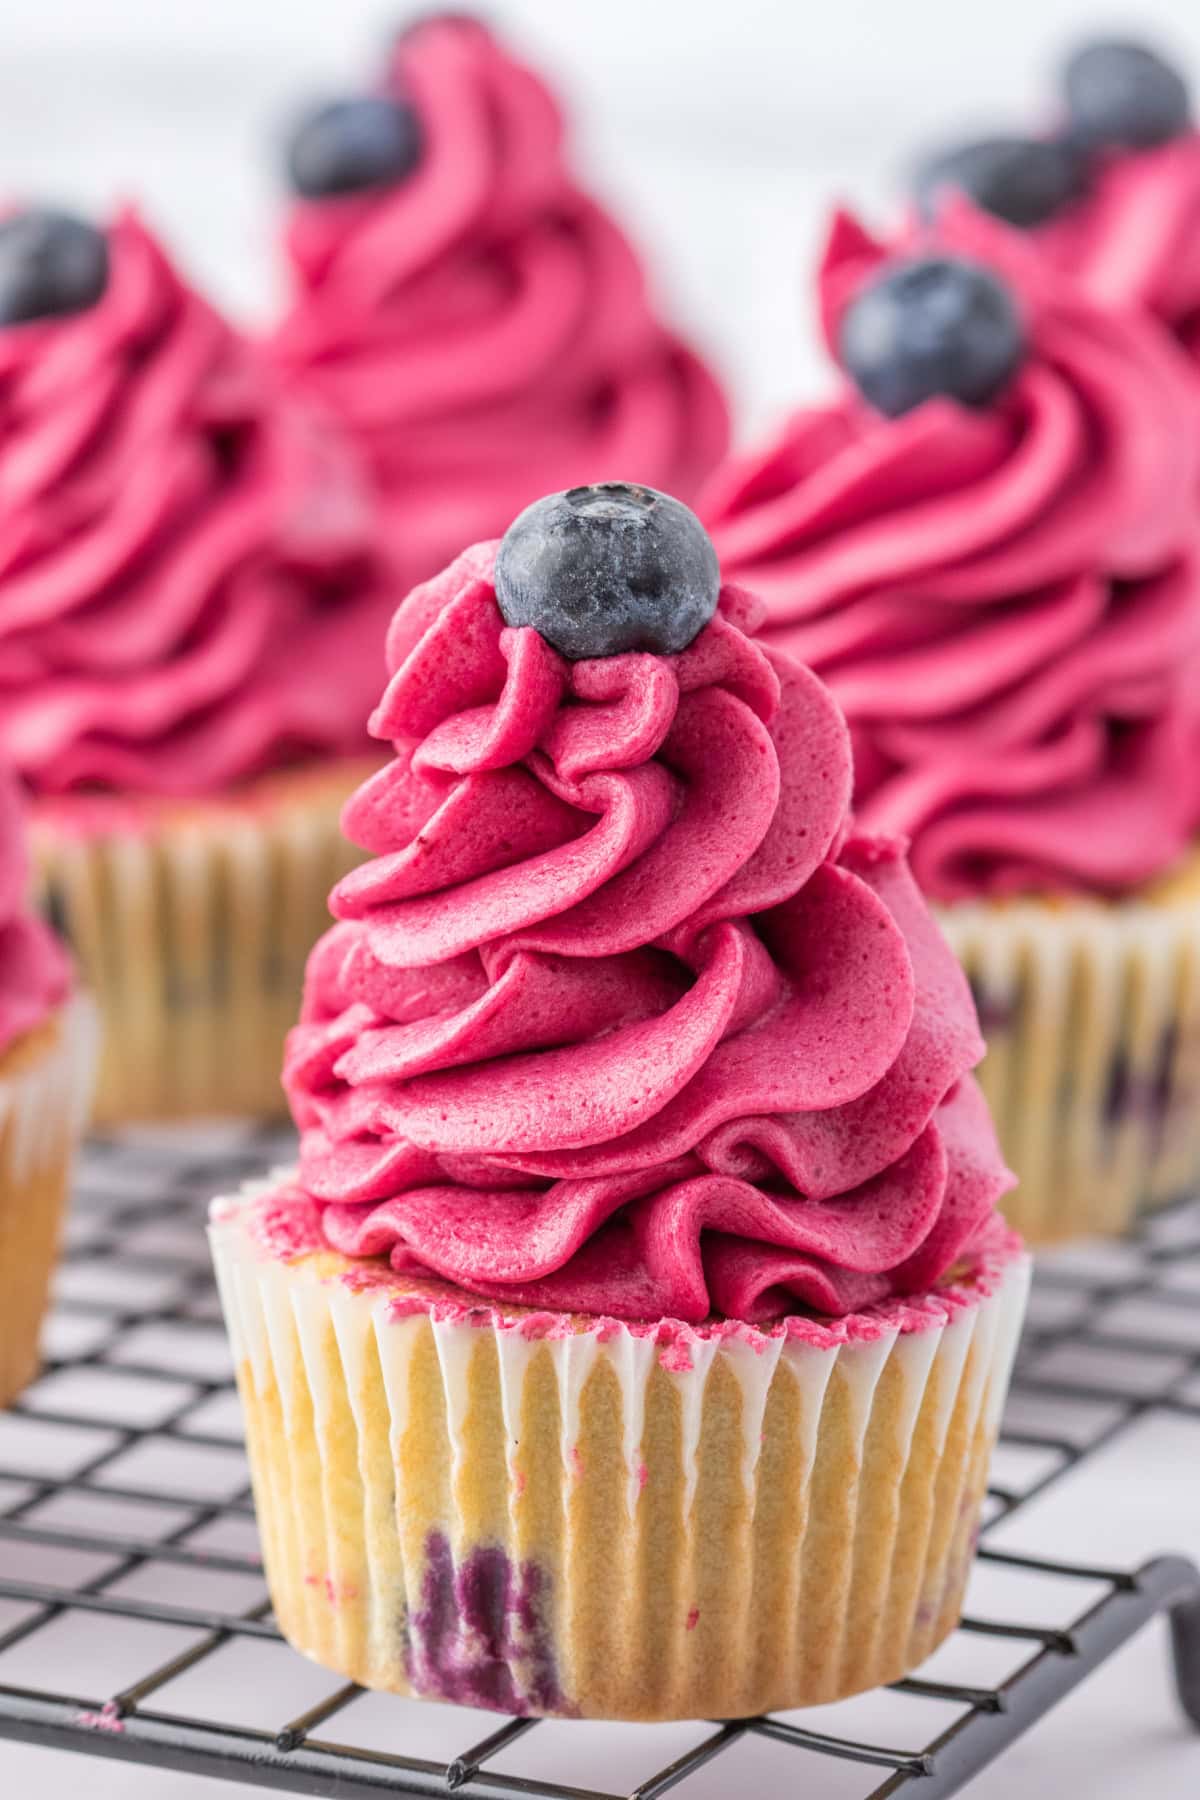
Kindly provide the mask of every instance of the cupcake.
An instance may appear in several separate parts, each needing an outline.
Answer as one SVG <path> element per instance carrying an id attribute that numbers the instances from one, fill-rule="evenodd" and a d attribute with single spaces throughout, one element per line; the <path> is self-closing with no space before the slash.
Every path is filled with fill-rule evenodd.
<path id="1" fill-rule="evenodd" d="M 1100 304 L 1150 311 L 1169 326 L 1196 364 L 1200 364 L 1200 142 L 1187 83 L 1178 69 L 1148 46 L 1126 40 L 1099 40 L 1082 45 L 1063 66 L 1057 103 L 1057 130 L 1044 136 L 1003 136 L 977 140 L 937 151 L 919 166 L 917 192 L 923 208 L 933 210 L 947 191 L 964 191 L 976 204 L 1031 233 L 1042 255 L 1081 283 Z"/>
<path id="2" fill-rule="evenodd" d="M 1181 353 L 1154 320 L 1106 312 L 1049 270 L 1020 236 L 958 202 L 944 213 L 935 239 L 892 259 L 848 218 L 836 222 L 821 279 L 825 319 L 849 379 L 830 404 L 799 413 L 763 451 L 730 465 L 703 504 L 727 576 L 757 588 L 768 607 L 767 637 L 815 667 L 848 713 L 855 746 L 858 814 L 864 826 L 908 837 L 913 870 L 970 973 L 990 1049 L 981 1077 L 1018 1182 L 1008 1214 L 1034 1242 L 1124 1227 L 1137 1205 L 1192 1192 L 1200 1175 L 1200 621 L 1197 533 L 1198 425 Z"/>
<path id="3" fill-rule="evenodd" d="M 637 254 L 610 216 L 578 185 L 565 154 L 561 111 L 542 81 L 507 51 L 484 25 L 460 13 L 428 17 L 399 34 L 376 89 L 323 105 L 300 119 L 288 144 L 287 173 L 293 199 L 285 243 L 292 298 L 274 345 L 280 364 L 343 418 L 376 472 L 404 573 L 411 582 L 431 577 L 467 543 L 501 533 L 520 509 L 549 489 L 631 475 L 689 499 L 728 448 L 728 417 L 721 390 L 699 357 L 655 310 Z"/>
<path id="4" fill-rule="evenodd" d="M 548 497 L 408 598 L 389 633 L 390 682 L 371 724 L 396 754 L 348 805 L 345 828 L 372 858 L 334 890 L 336 923 L 311 957 L 302 1021 L 289 1040 L 285 1081 L 302 1140 L 298 1169 L 213 1207 L 211 1241 L 235 1352 L 273 1609 L 289 1642 L 363 1685 L 525 1714 L 623 1718 L 732 1717 L 826 1700 L 903 1676 L 955 1626 L 1025 1293 L 1027 1260 L 994 1204 L 1009 1182 L 972 1070 L 983 1049 L 966 981 L 927 913 L 895 839 L 858 834 L 848 813 L 852 761 L 844 719 L 812 673 L 752 639 L 757 603 L 720 582 L 711 544 L 687 507 L 644 488 L 612 484 Z"/>
<path id="5" fill-rule="evenodd" d="M 73 1155 L 85 1120 L 94 1066 L 95 1021 L 91 1007 L 78 993 L 68 957 L 60 942 L 30 908 L 28 894 L 30 872 L 19 786 L 11 771 L 0 768 L 0 1199 L 0 1407 L 11 1401 L 37 1371 L 39 1334 L 68 1193 Z"/>
<path id="6" fill-rule="evenodd" d="M 101 1120 L 282 1108 L 277 1059 L 299 995 L 306 953 L 327 922 L 325 892 L 348 861 L 337 816 L 373 754 L 361 721 L 382 676 L 384 631 L 395 597 L 356 463 L 305 406 L 280 400 L 266 365 L 187 285 L 136 216 L 124 212 L 105 231 L 60 213 L 24 211 L 0 221 L 0 754 L 14 765 L 32 797 L 32 834 L 45 908 L 69 940 L 102 1013 L 104 1042 L 97 1111 Z"/>

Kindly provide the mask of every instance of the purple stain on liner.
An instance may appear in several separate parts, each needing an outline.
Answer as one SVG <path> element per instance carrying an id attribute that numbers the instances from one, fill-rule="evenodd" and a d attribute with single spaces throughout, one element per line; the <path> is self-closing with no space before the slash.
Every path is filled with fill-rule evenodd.
<path id="1" fill-rule="evenodd" d="M 552 1635 L 547 1620 L 549 1579 L 542 1566 L 530 1560 L 515 1566 L 501 1546 L 479 1545 L 457 1567 L 446 1534 L 433 1531 L 426 1540 L 426 1568 L 420 1606 L 407 1620 L 406 1672 L 414 1693 L 518 1715 L 541 1713 L 575 1716 L 577 1712 L 560 1689 Z"/>

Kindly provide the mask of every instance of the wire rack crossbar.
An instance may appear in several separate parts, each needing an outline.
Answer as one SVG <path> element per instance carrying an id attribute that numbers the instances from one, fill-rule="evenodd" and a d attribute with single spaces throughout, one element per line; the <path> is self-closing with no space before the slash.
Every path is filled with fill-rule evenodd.
<path id="1" fill-rule="evenodd" d="M 620 1793 L 519 1773 L 522 1748 L 541 1727 L 534 1719 L 480 1720 L 476 1740 L 443 1760 L 404 1751 L 405 1702 L 394 1702 L 395 1749 L 354 1743 L 353 1712 L 363 1690 L 344 1683 L 294 1714 L 262 1726 L 170 1711 L 167 1689 L 234 1645 L 281 1648 L 255 1549 L 228 1536 L 248 1533 L 252 1510 L 234 1417 L 211 1419 L 232 1393 L 200 1227 L 207 1198 L 286 1158 L 287 1144 L 250 1131 L 215 1146 L 143 1137 L 95 1141 L 85 1153 L 56 1317 L 55 1345 L 40 1384 L 8 1413 L 4 1428 L 62 1449 L 54 1469 L 17 1445 L 0 1464 L 0 1736 L 281 1791 L 365 1800 L 384 1794 L 519 1800 L 657 1800 L 719 1758 L 736 1782 L 738 1745 L 762 1739 L 809 1758 L 794 1778 L 817 1797 L 821 1763 L 856 1763 L 876 1800 L 903 1793 L 934 1800 L 954 1794 L 1158 1614 L 1169 1617 L 1176 1683 L 1183 1711 L 1200 1730 L 1200 1570 L 1182 1557 L 1161 1555 L 1132 1570 L 1018 1552 L 989 1543 L 986 1535 L 1158 1408 L 1200 1417 L 1200 1334 L 1175 1336 L 1166 1321 L 1195 1313 L 1200 1287 L 1178 1286 L 1181 1273 L 1200 1272 L 1200 1204 L 1178 1208 L 1124 1249 L 1116 1273 L 1056 1264 L 1038 1283 L 1053 1304 L 1047 1324 L 1034 1315 L 1014 1384 L 1014 1413 L 1001 1441 L 1048 1464 L 1019 1484 L 995 1482 L 979 1557 L 998 1572 L 1079 1582 L 1089 1598 L 1066 1624 L 969 1615 L 963 1635 L 1012 1644 L 1019 1666 L 993 1686 L 915 1676 L 893 1684 L 892 1693 L 957 1709 L 950 1725 L 923 1742 L 921 1708 L 912 1706 L 913 1739 L 893 1746 L 779 1717 L 713 1722 L 689 1748 Z M 177 1641 L 109 1693 L 77 1693 L 7 1680 L 8 1653 L 37 1644 L 40 1633 L 90 1616 L 160 1629 Z M 169 1458 L 229 1457 L 228 1480 L 198 1495 L 184 1477 L 164 1482 L 136 1473 L 136 1458 L 147 1451 Z M 171 1572 L 179 1579 L 221 1578 L 258 1591 L 238 1605 L 150 1597 L 141 1581 Z M 1068 1403 L 1098 1411 L 1083 1437 L 1021 1421 L 1020 1404 Z M 1155 1369 L 1153 1379 L 1127 1385 L 1080 1372 L 1085 1352 Z M 140 1389 L 134 1417 L 110 1400 L 93 1406 L 70 1386 L 96 1379 Z M 18 1567 L 21 1555 L 86 1559 L 91 1571 L 57 1580 Z M 146 1529 L 77 1520 L 72 1507 L 132 1508 Z M 1141 1307 L 1148 1328 L 1091 1323 L 1108 1311 Z"/>

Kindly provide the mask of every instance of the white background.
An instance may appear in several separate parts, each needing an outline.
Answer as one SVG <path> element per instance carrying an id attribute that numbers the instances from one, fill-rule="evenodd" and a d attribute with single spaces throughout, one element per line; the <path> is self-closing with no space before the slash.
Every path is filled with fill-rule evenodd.
<path id="1" fill-rule="evenodd" d="M 735 387 L 744 429 L 759 425 L 820 380 L 821 359 L 812 342 L 804 280 L 827 199 L 840 194 L 878 210 L 893 192 L 906 147 L 959 127 L 1035 118 L 1056 56 L 1078 33 L 1130 22 L 1157 32 L 1200 73 L 1200 10 L 1192 0 L 1147 0 L 1123 14 L 1070 0 L 643 0 L 516 0 L 487 7 L 559 78 L 575 103 L 580 158 L 637 227 L 673 300 L 717 355 Z M 271 141 L 295 101 L 354 81 L 397 12 L 364 0 L 10 0 L 0 11 L 0 190 L 93 206 L 136 195 L 194 273 L 245 317 L 266 317 L 276 287 L 269 237 L 276 193 Z M 1200 1744 L 1182 1729 L 1171 1706 L 1158 1630 L 1136 1644 L 970 1793 L 979 1800 L 1057 1800 L 1066 1784 L 1090 1800 L 1193 1800 L 1200 1791 Z M 1021 1530 L 1029 1546 L 1127 1562 L 1160 1545 L 1200 1552 L 1200 1427 L 1150 1425 L 1081 1487 L 1068 1483 Z M 52 1800 L 83 1787 L 96 1800 L 219 1800 L 224 1786 L 0 1745 L 0 1796 L 36 1791 Z"/>

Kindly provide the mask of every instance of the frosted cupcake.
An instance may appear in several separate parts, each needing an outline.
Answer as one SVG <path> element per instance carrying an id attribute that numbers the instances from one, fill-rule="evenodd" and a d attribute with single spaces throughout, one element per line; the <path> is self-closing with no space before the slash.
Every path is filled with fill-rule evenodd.
<path id="1" fill-rule="evenodd" d="M 918 172 L 921 203 L 934 209 L 947 191 L 959 191 L 1007 222 L 1030 230 L 1041 254 L 1081 283 L 1103 305 L 1144 309 L 1165 321 L 1196 363 L 1200 363 L 1200 144 L 1188 84 L 1178 69 L 1150 47 L 1130 40 L 1099 40 L 1082 45 L 1063 66 L 1055 131 L 1040 137 L 1005 136 L 960 144 L 928 157 Z"/>
<path id="2" fill-rule="evenodd" d="M 1200 593 L 1196 543 L 1197 421 L 1181 353 L 1152 320 L 1108 314 L 1047 270 L 1023 239 L 959 204 L 945 212 L 936 240 L 893 261 L 847 218 L 836 223 L 821 283 L 828 327 L 851 378 L 829 405 L 798 414 L 765 450 L 730 466 L 704 506 L 726 573 L 759 589 L 769 608 L 768 636 L 818 669 L 848 713 L 855 744 L 858 812 L 864 826 L 906 834 L 916 875 L 971 974 L 990 1047 L 981 1077 L 1019 1185 L 1007 1206 L 1023 1233 L 1038 1241 L 1124 1226 L 1138 1203 L 1190 1193 L 1200 1175 L 1200 860 L 1193 846 L 1200 813 Z"/>
<path id="3" fill-rule="evenodd" d="M 61 214 L 23 211 L 0 222 L 0 753 L 14 764 L 32 796 L 32 834 L 47 910 L 69 939 L 103 1016 L 104 1046 L 98 1105 L 100 1119 L 280 1108 L 278 1054 L 299 993 L 305 956 L 327 920 L 323 897 L 348 858 L 336 825 L 341 802 L 361 778 L 370 749 L 361 720 L 380 678 L 384 632 L 394 598 L 355 465 L 304 408 L 280 402 L 264 364 L 183 281 L 138 219 L 124 213 L 105 231 Z"/>
<path id="4" fill-rule="evenodd" d="M 567 160 L 560 109 L 544 84 L 480 23 L 460 15 L 438 15 L 401 32 L 377 90 L 337 101 L 301 119 L 288 147 L 288 175 L 294 198 L 285 238 L 293 301 L 275 344 L 281 362 L 343 417 L 377 472 L 405 575 L 415 581 L 433 575 L 467 543 L 502 532 L 519 509 L 549 489 L 630 474 L 688 499 L 728 448 L 728 418 L 722 393 L 706 366 L 654 308 L 637 255 L 617 225 L 578 183 Z"/>
<path id="5" fill-rule="evenodd" d="M 406 600 L 389 636 L 390 681 L 372 724 L 396 756 L 349 804 L 346 827 L 372 858 L 334 891 L 336 924 L 314 953 L 285 1078 L 302 1139 L 299 1170 L 214 1208 L 211 1239 L 236 1357 L 273 1607 L 291 1643 L 362 1684 L 522 1713 L 642 1719 L 743 1714 L 825 1700 L 902 1676 L 955 1626 L 1025 1291 L 1027 1261 L 994 1206 L 1009 1181 L 971 1069 L 983 1050 L 966 982 L 927 914 L 895 841 L 853 831 L 848 732 L 828 693 L 807 670 L 752 640 L 756 603 L 719 581 L 712 545 L 685 506 L 619 483 L 545 499 Z"/>
<path id="6" fill-rule="evenodd" d="M 85 1119 L 94 1069 L 94 1013 L 77 992 L 68 955 L 50 930 L 29 908 L 29 869 L 20 792 L 12 772 L 0 766 L 0 1406 L 7 1404 L 36 1373 L 39 1335 L 68 1192 L 72 1160 Z"/>

